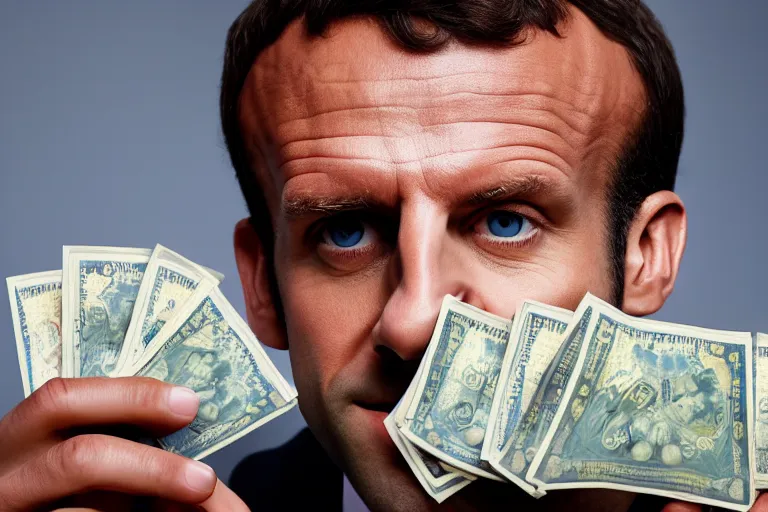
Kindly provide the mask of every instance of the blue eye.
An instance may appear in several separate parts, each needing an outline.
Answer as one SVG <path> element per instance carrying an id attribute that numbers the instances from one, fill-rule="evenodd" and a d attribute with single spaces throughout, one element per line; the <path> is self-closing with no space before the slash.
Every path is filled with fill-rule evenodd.
<path id="1" fill-rule="evenodd" d="M 494 236 L 506 238 L 515 237 L 521 233 L 527 220 L 522 216 L 516 213 L 502 210 L 503 211 L 495 211 L 489 214 L 486 219 L 488 233 Z"/>
<path id="2" fill-rule="evenodd" d="M 334 245 L 343 248 L 350 248 L 360 243 L 366 233 L 365 226 L 362 222 L 352 219 L 339 220 L 329 224 L 324 233 L 324 241 L 330 245 Z"/>

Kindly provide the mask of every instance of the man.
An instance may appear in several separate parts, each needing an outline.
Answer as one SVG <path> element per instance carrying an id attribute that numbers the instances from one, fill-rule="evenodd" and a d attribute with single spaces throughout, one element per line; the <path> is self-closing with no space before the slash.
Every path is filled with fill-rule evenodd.
<path id="1" fill-rule="evenodd" d="M 657 311 L 672 291 L 686 240 L 686 211 L 673 190 L 683 131 L 682 84 L 670 45 L 649 10 L 632 0 L 414 2 L 262 0 L 250 5 L 229 32 L 222 84 L 221 109 L 224 135 L 252 217 L 236 225 L 235 248 L 251 328 L 267 346 L 289 350 L 302 413 L 310 427 L 284 448 L 247 459 L 233 475 L 233 486 L 254 510 L 341 507 L 341 471 L 373 510 L 426 510 L 440 507 L 423 493 L 381 423 L 407 387 L 424 352 L 445 293 L 506 318 L 527 298 L 573 309 L 587 290 L 638 316 Z M 169 433 L 191 422 L 198 408 L 197 398 L 185 390 L 145 379 L 56 379 L 23 402 L 0 423 L 0 509 L 17 510 L 45 506 L 76 494 L 78 503 L 92 504 L 92 490 L 108 490 L 95 498 L 127 502 L 127 495 L 149 495 L 210 510 L 242 510 L 244 505 L 205 465 L 119 438 L 93 433 L 115 424 L 138 425 L 153 434 Z M 460 510 L 511 508 L 614 510 L 649 509 L 629 493 L 600 490 L 560 491 L 534 502 L 513 486 L 479 480 L 446 501 L 442 508 Z"/>

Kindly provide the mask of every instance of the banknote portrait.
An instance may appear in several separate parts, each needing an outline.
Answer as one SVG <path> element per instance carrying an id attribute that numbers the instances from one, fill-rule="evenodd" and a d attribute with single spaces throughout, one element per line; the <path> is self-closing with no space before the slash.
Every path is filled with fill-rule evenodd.
<path id="1" fill-rule="evenodd" d="M 683 459 L 701 458 L 704 465 L 715 466 L 729 446 L 726 431 L 727 403 L 723 394 L 723 386 L 718 380 L 713 368 L 704 368 L 699 360 L 678 354 L 660 356 L 635 344 L 632 361 L 637 372 L 627 374 L 623 372 L 609 379 L 584 410 L 577 427 L 577 435 L 589 450 L 600 452 L 600 448 L 639 461 L 656 461 L 672 467 L 681 464 Z"/>

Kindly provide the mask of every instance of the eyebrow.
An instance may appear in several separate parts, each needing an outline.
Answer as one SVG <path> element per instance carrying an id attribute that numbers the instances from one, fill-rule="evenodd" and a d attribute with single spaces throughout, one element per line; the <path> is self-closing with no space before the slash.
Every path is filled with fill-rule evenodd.
<path id="1" fill-rule="evenodd" d="M 312 214 L 328 215 L 345 211 L 349 211 L 360 210 L 370 208 L 372 202 L 369 197 L 361 196 L 316 197 L 303 195 L 283 201 L 283 211 L 287 218 L 296 218 Z"/>
<path id="2" fill-rule="evenodd" d="M 476 205 L 490 202 L 502 198 L 533 196 L 549 188 L 548 181 L 539 176 L 528 175 L 504 180 L 490 188 L 469 194 L 461 203 L 471 205 Z"/>

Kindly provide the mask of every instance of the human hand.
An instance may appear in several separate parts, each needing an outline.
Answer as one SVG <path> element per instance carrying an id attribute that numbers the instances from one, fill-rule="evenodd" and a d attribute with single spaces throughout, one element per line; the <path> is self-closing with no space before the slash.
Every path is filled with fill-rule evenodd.
<path id="1" fill-rule="evenodd" d="M 0 510 L 12 512 L 54 506 L 91 507 L 88 500 L 98 498 L 98 510 L 112 510 L 131 503 L 134 496 L 149 496 L 181 505 L 194 505 L 210 512 L 249 510 L 219 479 L 210 467 L 182 456 L 105 433 L 119 429 L 161 437 L 182 428 L 194 419 L 199 403 L 193 391 L 149 378 L 148 377 L 52 379 L 7 414 L 0 423 Z M 105 496 L 111 505 L 104 505 Z"/>

